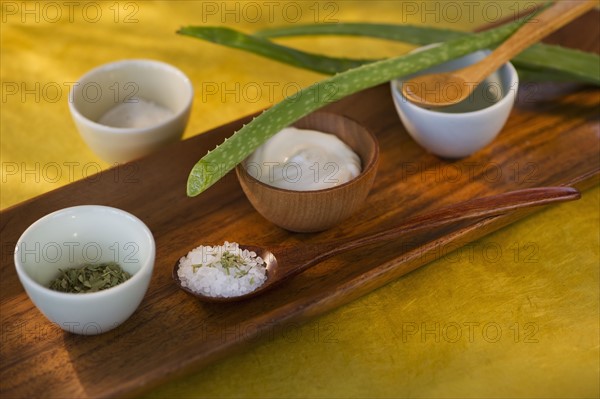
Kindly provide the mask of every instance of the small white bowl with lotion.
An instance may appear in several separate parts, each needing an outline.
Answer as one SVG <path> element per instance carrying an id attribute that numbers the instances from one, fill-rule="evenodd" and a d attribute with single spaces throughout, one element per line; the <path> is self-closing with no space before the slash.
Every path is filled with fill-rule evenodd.
<path id="1" fill-rule="evenodd" d="M 411 103 L 401 92 L 403 82 L 418 75 L 456 70 L 477 62 L 487 55 L 489 51 L 479 51 L 420 72 L 416 74 L 396 79 L 391 81 L 391 92 L 396 109 L 405 128 L 415 141 L 431 153 L 446 158 L 460 158 L 469 156 L 492 142 L 504 126 L 512 109 L 517 93 L 519 82 L 517 72 L 511 63 L 506 63 L 478 86 L 470 97 L 459 103 L 445 108 L 429 109 Z"/>
<path id="2" fill-rule="evenodd" d="M 94 335 L 106 332 L 118 326 L 130 317 L 139 306 L 149 286 L 155 262 L 155 241 L 149 228 L 137 217 L 117 208 L 95 205 L 85 205 L 62 209 L 42 217 L 26 229 L 18 240 L 14 255 L 14 262 L 19 279 L 30 299 L 51 322 L 68 332 L 85 335 Z M 132 276 L 127 280 L 113 287 L 95 292 L 83 293 L 71 293 L 61 292 L 48 288 L 51 281 L 59 275 L 59 269 L 78 267 L 86 263 L 99 263 L 116 262 Z"/>
<path id="3" fill-rule="evenodd" d="M 119 61 L 103 65 L 88 72 L 72 87 L 69 98 L 69 107 L 75 123 L 83 139 L 98 156 L 109 163 L 121 163 L 137 159 L 181 138 L 189 118 L 193 97 L 193 87 L 187 76 L 178 69 L 168 64 L 153 60 L 134 59 Z"/>

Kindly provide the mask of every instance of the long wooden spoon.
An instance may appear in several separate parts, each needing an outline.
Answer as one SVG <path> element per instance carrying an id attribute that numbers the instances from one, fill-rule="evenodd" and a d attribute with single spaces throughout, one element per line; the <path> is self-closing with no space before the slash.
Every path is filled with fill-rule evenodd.
<path id="1" fill-rule="evenodd" d="M 467 99 L 478 85 L 505 63 L 531 45 L 541 40 L 541 39 L 592 8 L 597 4 L 597 0 L 573 1 L 562 0 L 557 2 L 526 23 L 508 39 L 487 57 L 477 63 L 461 69 L 445 73 L 421 75 L 403 83 L 402 88 L 403 95 L 410 101 L 421 106 L 432 108 L 449 106 Z"/>
<path id="2" fill-rule="evenodd" d="M 302 246 L 286 246 L 267 248 L 252 246 L 240 245 L 241 248 L 247 249 L 255 252 L 265 260 L 267 271 L 267 279 L 264 284 L 251 293 L 234 297 L 212 297 L 199 294 L 181 285 L 177 272 L 179 267 L 179 262 L 175 264 L 171 275 L 180 288 L 203 301 L 214 302 L 230 302 L 245 299 L 261 294 L 288 279 L 329 258 L 347 251 L 373 244 L 397 240 L 417 232 L 451 224 L 459 221 L 499 215 L 522 208 L 537 206 L 558 202 L 579 199 L 581 195 L 577 189 L 569 187 L 543 187 L 520 190 L 469 200 L 435 210 L 429 213 L 411 218 L 393 228 L 372 234 L 329 242 Z"/>

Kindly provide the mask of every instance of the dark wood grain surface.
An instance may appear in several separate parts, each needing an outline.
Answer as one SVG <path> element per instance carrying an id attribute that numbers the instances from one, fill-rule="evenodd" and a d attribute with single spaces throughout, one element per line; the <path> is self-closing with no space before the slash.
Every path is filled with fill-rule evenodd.
<path id="1" fill-rule="evenodd" d="M 360 93 L 328 107 L 329 111 L 346 115 L 362 123 L 378 135 L 382 158 L 374 186 L 362 209 L 341 225 L 319 234 L 293 234 L 273 226 L 256 213 L 248 203 L 232 173 L 197 198 L 186 198 L 185 187 L 188 172 L 197 159 L 247 121 L 248 117 L 171 146 L 144 159 L 82 180 L 1 212 L 0 312 L 2 331 L 0 382 L 0 397 L 112 397 L 135 394 L 188 371 L 202 367 L 230 353 L 255 344 L 275 326 L 301 322 L 339 306 L 369 292 L 436 258 L 440 244 L 461 245 L 513 222 L 532 211 L 524 211 L 428 231 L 411 238 L 378 246 L 375 250 L 359 250 L 327 260 L 263 296 L 235 304 L 202 304 L 177 288 L 171 279 L 171 269 L 176 260 L 198 244 L 225 240 L 264 245 L 314 243 L 391 227 L 410 216 L 467 199 L 521 188 L 571 184 L 581 189 L 597 184 L 600 169 L 599 122 L 600 91 L 596 88 L 565 86 L 528 86 L 496 142 L 472 156 L 458 161 L 444 160 L 429 154 L 413 142 L 399 122 L 386 84 Z M 82 204 L 101 204 L 121 208 L 141 218 L 150 228 L 157 242 L 156 267 L 147 295 L 136 313 L 119 328 L 98 336 L 73 336 L 50 324 L 33 306 L 18 281 L 12 259 L 15 244 L 24 229 L 43 215 L 62 208 Z M 597 51 L 599 35 L 588 34 L 598 28 L 596 11 L 557 33 L 551 40 Z M 550 90 L 552 94 L 539 99 L 540 90 Z"/>

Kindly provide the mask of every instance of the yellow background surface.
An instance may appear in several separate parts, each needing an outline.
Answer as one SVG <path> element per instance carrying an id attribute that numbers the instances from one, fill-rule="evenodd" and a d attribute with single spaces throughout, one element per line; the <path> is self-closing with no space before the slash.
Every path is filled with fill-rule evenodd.
<path id="1" fill-rule="evenodd" d="M 190 376 L 156 388 L 147 397 L 599 397 L 599 188 L 587 191 L 579 202 L 556 206 L 473 243 L 350 304 L 306 324 L 286 328 L 250 350 L 228 358 Z M 321 22 L 371 21 L 397 23 L 421 23 L 465 30 L 506 17 L 533 3 L 528 1 L 469 2 L 379 1 L 370 2 L 294 1 L 281 2 L 167 1 L 24 2 L 2 1 L 1 62 L 2 97 L 0 118 L 2 178 L 0 206 L 5 208 L 110 167 L 89 150 L 77 133 L 68 111 L 68 88 L 84 73 L 100 64 L 126 58 L 151 58 L 171 63 L 185 72 L 195 85 L 195 100 L 186 138 L 281 101 L 289 87 L 304 87 L 323 76 L 173 33 L 178 27 L 190 24 L 225 25 L 248 32 L 275 25 Z M 355 58 L 386 57 L 406 51 L 410 47 L 380 40 L 332 37 L 284 39 L 280 42 L 311 51 Z"/>

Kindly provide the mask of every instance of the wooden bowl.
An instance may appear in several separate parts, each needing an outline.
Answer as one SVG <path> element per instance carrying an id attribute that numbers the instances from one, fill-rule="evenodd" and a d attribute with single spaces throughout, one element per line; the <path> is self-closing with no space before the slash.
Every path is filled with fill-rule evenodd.
<path id="1" fill-rule="evenodd" d="M 313 191 L 295 191 L 273 187 L 258 180 L 247 172 L 242 163 L 235 169 L 242 188 L 249 201 L 260 214 L 275 225 L 294 232 L 316 232 L 325 230 L 343 221 L 360 208 L 371 188 L 376 174 L 379 157 L 379 149 L 376 137 L 360 124 L 344 116 L 327 112 L 317 111 L 301 119 L 292 125 L 298 128 L 311 129 L 334 134 L 355 151 L 361 159 L 362 169 L 360 175 L 350 181 L 331 188 Z"/>

